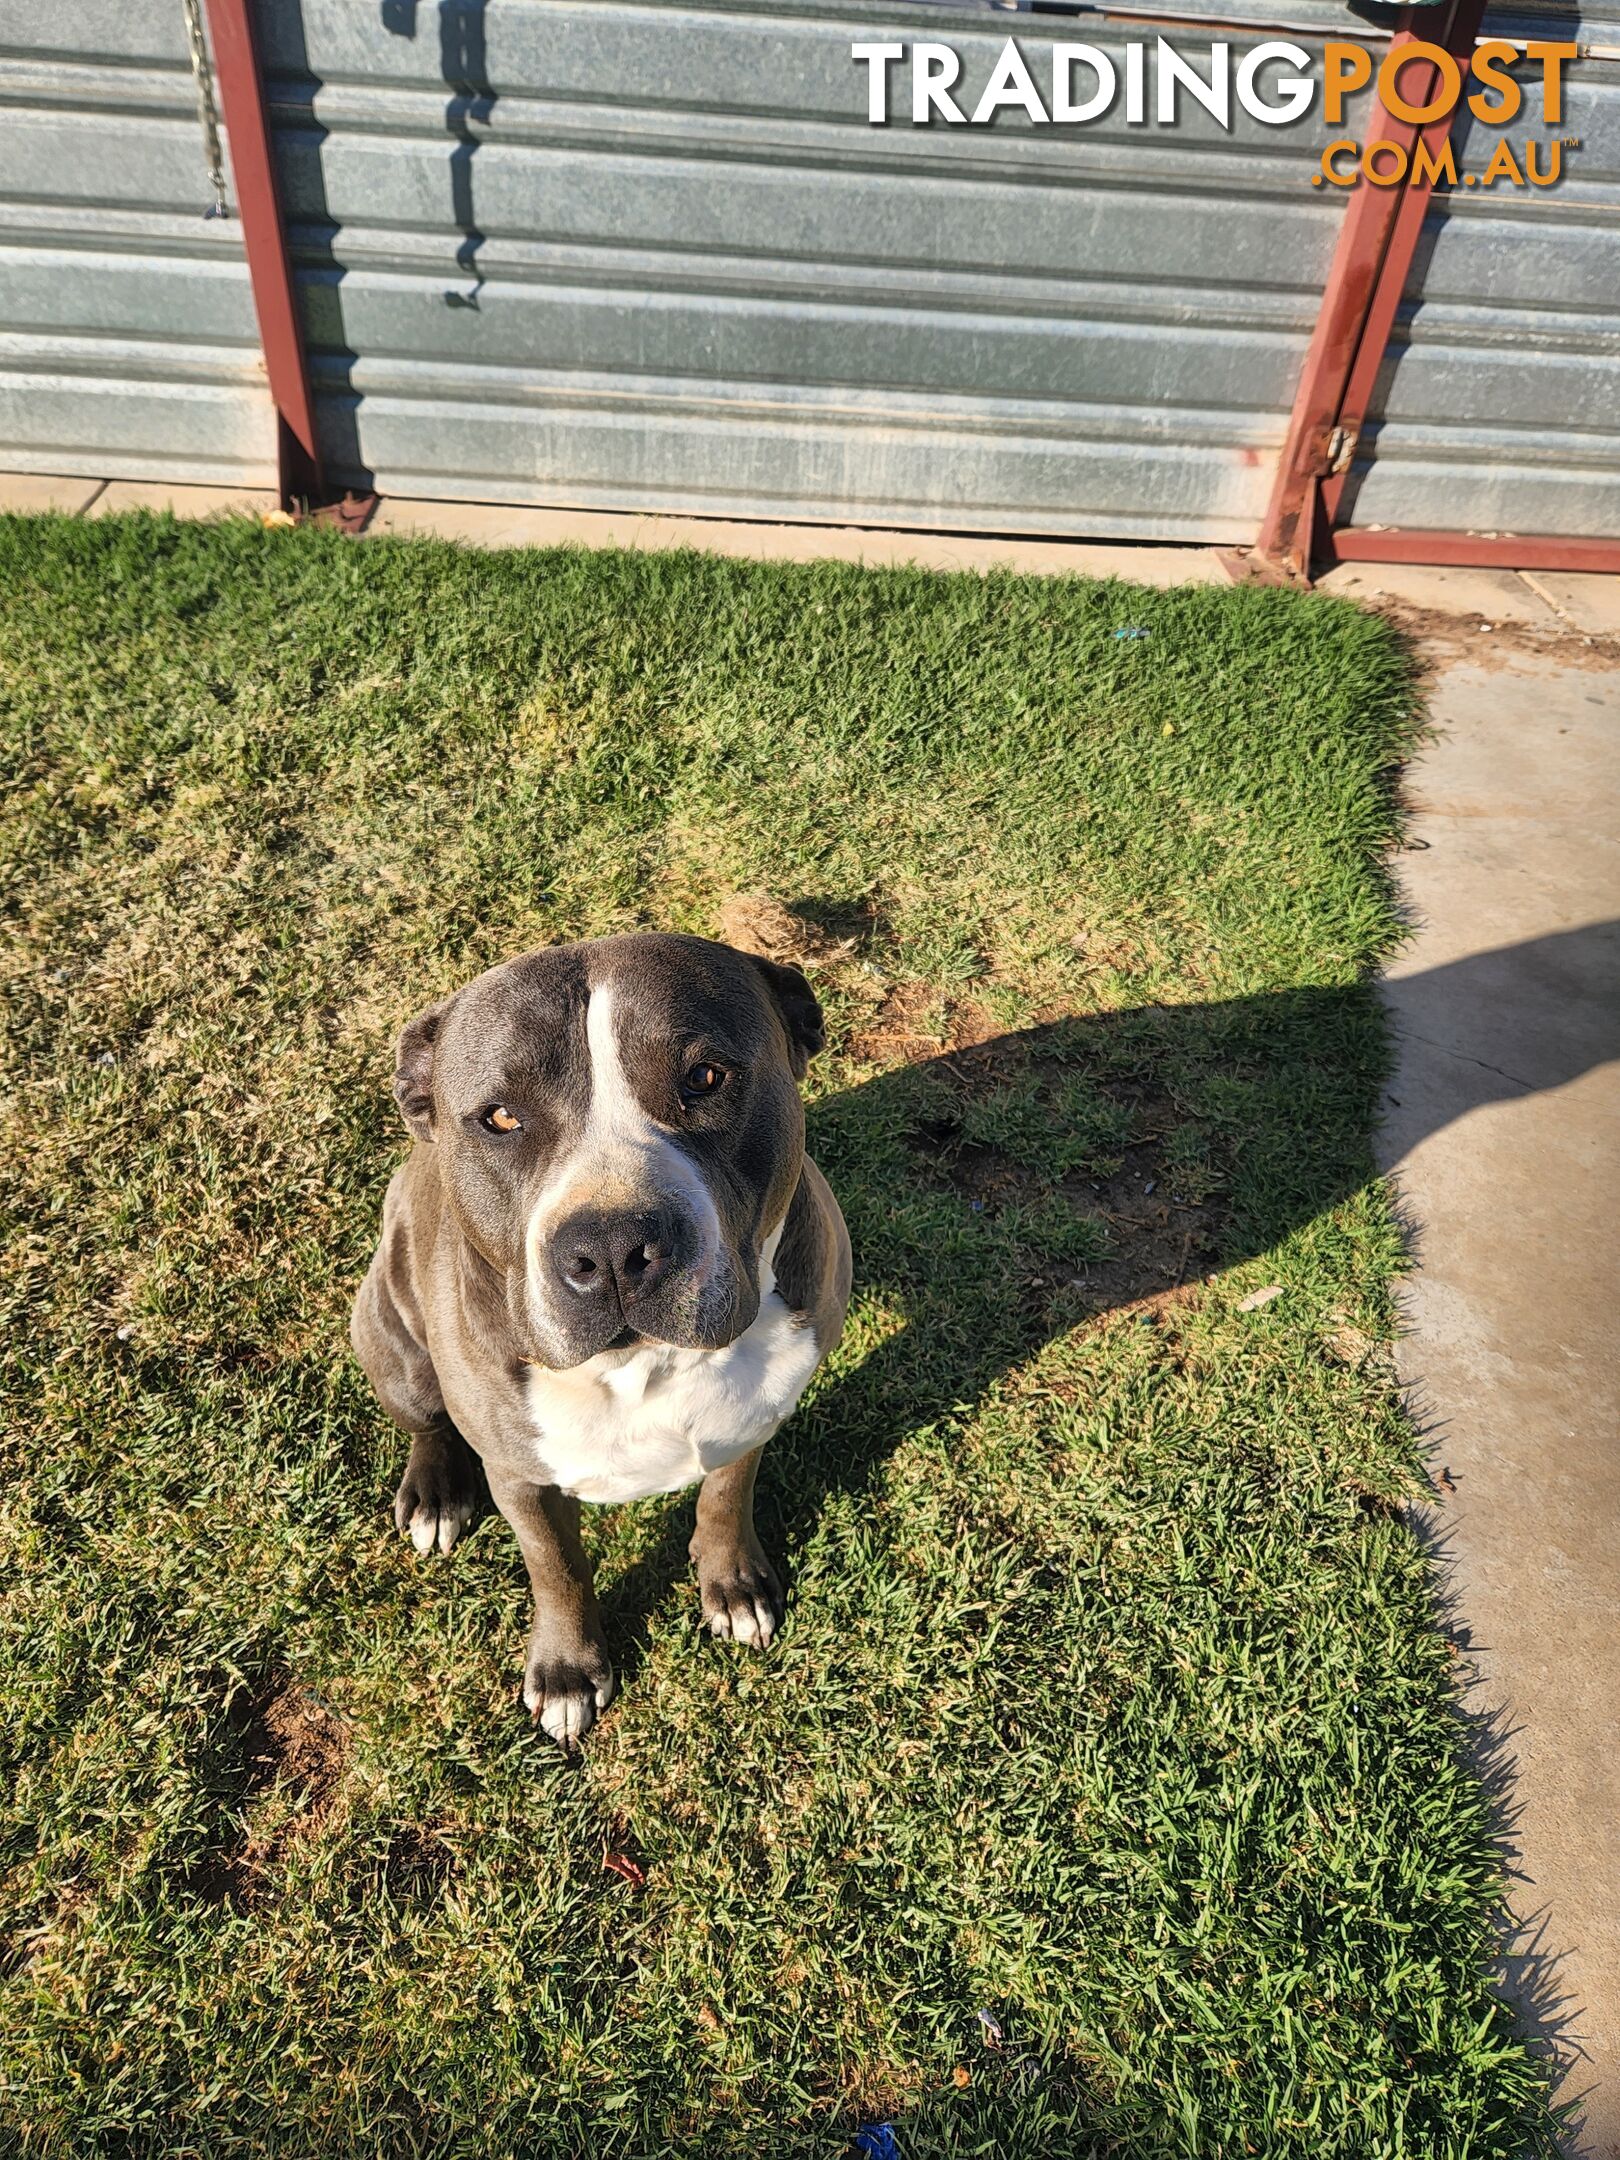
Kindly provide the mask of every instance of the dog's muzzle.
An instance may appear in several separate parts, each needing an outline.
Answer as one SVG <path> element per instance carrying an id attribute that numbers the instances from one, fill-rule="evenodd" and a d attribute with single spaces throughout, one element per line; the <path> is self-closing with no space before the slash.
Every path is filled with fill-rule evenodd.
<path id="1" fill-rule="evenodd" d="M 560 1371 L 579 1364 L 630 1336 L 690 1348 L 718 1348 L 730 1342 L 758 1313 L 758 1293 L 737 1258 L 675 1195 L 654 1194 L 579 1205 L 531 1239 L 528 1250 L 527 1311 L 540 1362 Z"/>
<path id="2" fill-rule="evenodd" d="M 697 1242 L 692 1227 L 671 1207 L 653 1207 L 629 1213 L 611 1213 L 589 1209 L 576 1212 L 556 1228 L 549 1241 L 548 1261 L 562 1291 L 563 1302 L 615 1310 L 631 1328 L 681 1271 L 693 1265 Z"/>

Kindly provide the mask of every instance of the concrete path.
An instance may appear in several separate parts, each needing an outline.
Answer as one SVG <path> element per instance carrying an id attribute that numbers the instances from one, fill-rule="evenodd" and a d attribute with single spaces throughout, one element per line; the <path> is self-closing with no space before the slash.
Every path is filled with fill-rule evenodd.
<path id="1" fill-rule="evenodd" d="M 1387 992 L 1400 1047 L 1382 1146 L 1414 1228 L 1417 1261 L 1407 1287 L 1400 1367 L 1432 1438 L 1453 1625 L 1478 1678 L 1471 1695 L 1515 1863 L 1512 1903 L 1521 1931 L 1505 1948 L 1504 1974 L 1530 2025 L 1555 2045 L 1568 2066 L 1562 2092 L 1584 2104 L 1570 2150 L 1602 2160 L 1620 2157 L 1620 1325 L 1620 673 L 1585 649 L 1480 666 L 1491 640 L 1476 634 L 1474 657 L 1453 656 L 1439 674 L 1431 710 L 1439 737 L 1408 775 L 1418 847 L 1399 862 L 1417 933 L 1391 972 Z"/>
<path id="2" fill-rule="evenodd" d="M 1435 740 L 1409 770 L 1415 845 L 1398 863 L 1415 930 L 1387 985 L 1401 1050 L 1380 1147 L 1412 1221 L 1415 1249 L 1400 1366 L 1432 1439 L 1439 1504 L 1431 1527 L 1446 1557 L 1451 1627 L 1470 1658 L 1472 1715 L 1513 1861 L 1517 1936 L 1503 1947 L 1503 1977 L 1530 2027 L 1558 2051 L 1582 2117 L 1569 2146 L 1585 2160 L 1620 2160 L 1620 1198 L 1620 578 L 1364 566 L 1337 569 L 1323 584 L 1394 613 L 1423 644 L 1434 667 Z M 1166 585 L 1224 575 L 1213 550 L 970 538 L 447 503 L 389 501 L 373 530 L 431 533 L 491 546 L 556 544 L 688 545 L 777 560 L 812 557 L 1118 576 Z M 273 511 L 273 497 L 157 484 L 0 475 L 0 509 L 60 509 L 91 515 L 140 504 L 198 516 Z"/>

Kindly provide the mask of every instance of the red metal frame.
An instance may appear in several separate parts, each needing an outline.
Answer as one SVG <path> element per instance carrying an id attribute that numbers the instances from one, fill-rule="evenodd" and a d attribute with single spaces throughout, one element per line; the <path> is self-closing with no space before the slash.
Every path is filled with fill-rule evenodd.
<path id="1" fill-rule="evenodd" d="M 1296 394 L 1272 492 L 1254 551 L 1263 564 L 1287 576 L 1306 578 L 1312 554 L 1319 477 L 1330 469 L 1337 415 L 1377 284 L 1378 274 L 1398 207 L 1394 191 L 1362 184 L 1351 190 Z M 1379 104 L 1370 141 L 1400 138 L 1400 124 Z M 1420 34 L 1415 23 L 1392 40 L 1392 52 Z"/>
<path id="2" fill-rule="evenodd" d="M 1620 574 L 1620 540 L 1589 539 L 1552 535 L 1472 535 L 1413 528 L 1341 528 L 1327 530 L 1322 537 L 1322 552 L 1335 561 L 1517 569 Z"/>
<path id="3" fill-rule="evenodd" d="M 275 178 L 270 130 L 247 0 L 206 0 L 219 104 L 229 142 L 245 250 L 270 392 L 277 416 L 280 487 L 284 508 L 292 509 L 322 497 L 325 488 L 306 353 Z"/>
<path id="4" fill-rule="evenodd" d="M 1399 187 L 1376 187 L 1361 179 L 1351 191 L 1315 329 L 1300 380 L 1276 479 L 1256 550 L 1262 570 L 1293 579 L 1308 579 L 1313 554 L 1330 544 L 1318 525 L 1332 526 L 1434 189 L 1432 180 L 1412 178 L 1412 154 L 1417 143 L 1438 154 L 1455 121 L 1455 112 L 1424 125 L 1398 120 L 1378 100 L 1366 148 L 1388 140 L 1407 152 L 1407 177 Z M 1471 55 L 1484 13 L 1484 0 L 1455 0 L 1453 7 L 1416 10 L 1408 27 L 1391 40 L 1391 54 L 1418 40 L 1441 46 L 1465 63 Z M 1402 96 L 1416 107 L 1431 103 L 1439 69 L 1431 62 L 1403 74 Z"/>
<path id="5" fill-rule="evenodd" d="M 1433 182 L 1408 174 L 1355 355 L 1340 401 L 1335 425 L 1345 449 L 1319 487 L 1324 527 L 1317 539 L 1321 554 L 1334 561 L 1607 573 L 1620 573 L 1620 541 L 1552 535 L 1470 534 L 1415 528 L 1360 528 L 1335 524 L 1348 482 L 1351 454 L 1368 412 L 1433 195 Z M 1482 9 L 1472 0 L 1463 0 L 1445 43 L 1465 67 L 1479 32 Z M 1441 151 L 1456 117 L 1453 112 L 1422 129 L 1422 140 L 1432 159 Z M 1428 91 L 1412 103 L 1428 102 Z"/>
<path id="6" fill-rule="evenodd" d="M 1409 171 L 1405 186 L 1398 191 L 1398 206 L 1356 355 L 1345 384 L 1337 421 L 1350 452 L 1322 482 L 1321 501 L 1328 525 L 1334 524 L 1349 477 L 1350 456 L 1367 417 L 1435 188 L 1430 178 L 1414 179 Z M 1483 5 L 1464 5 L 1447 46 L 1466 69 L 1483 16 Z M 1456 116 L 1453 112 L 1425 125 L 1415 140 L 1431 159 L 1439 156 L 1450 135 Z M 1422 106 L 1431 93 L 1427 90 L 1410 102 Z"/>

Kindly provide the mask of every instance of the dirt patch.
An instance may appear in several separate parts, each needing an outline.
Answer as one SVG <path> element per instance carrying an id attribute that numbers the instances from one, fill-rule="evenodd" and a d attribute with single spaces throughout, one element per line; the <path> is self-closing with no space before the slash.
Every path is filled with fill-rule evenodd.
<path id="1" fill-rule="evenodd" d="M 253 1738 L 257 1744 L 251 1756 L 252 1774 L 249 1797 L 256 1797 L 277 1785 L 296 1802 L 304 1835 L 315 1828 L 329 1810 L 333 1793 L 349 1753 L 347 1727 L 337 1714 L 291 1682 L 261 1705 Z"/>
<path id="2" fill-rule="evenodd" d="M 1222 1219 L 1216 1208 L 1178 1192 L 1166 1147 L 1179 1119 L 1173 1104 L 1118 1085 L 1099 1084 L 1098 1094 L 1114 1105 L 1133 1136 L 1113 1150 L 1118 1166 L 1093 1176 L 1076 1171 L 1054 1180 L 994 1143 L 969 1135 L 969 1108 L 975 1101 L 992 1102 L 1014 1077 L 1041 1071 L 1039 1061 L 1010 1068 L 988 1042 L 936 1059 L 934 1071 L 963 1105 L 956 1115 L 944 1109 L 916 1126 L 911 1142 L 933 1181 L 947 1184 L 980 1213 L 1027 1207 L 1050 1220 L 1053 1208 L 1104 1224 L 1109 1242 L 1101 1257 L 1082 1261 L 1046 1250 L 1037 1235 L 1025 1244 L 1028 1286 L 1084 1314 L 1140 1308 L 1172 1294 L 1191 1293 L 1216 1244 Z"/>
<path id="3" fill-rule="evenodd" d="M 765 893 L 732 896 L 718 910 L 718 929 L 721 940 L 743 950 L 777 962 L 802 966 L 828 966 L 852 953 L 861 939 L 855 934 L 841 936 Z"/>
<path id="4" fill-rule="evenodd" d="M 869 895 L 854 900 L 812 895 L 798 898 L 788 904 L 791 914 L 833 939 L 840 948 L 862 950 L 892 938 L 893 926 L 888 913 L 878 899 Z"/>
<path id="5" fill-rule="evenodd" d="M 1339 1323 L 1324 1335 L 1322 1342 L 1323 1355 L 1331 1363 L 1353 1372 L 1394 1370 L 1391 1345 L 1363 1332 L 1342 1315 L 1336 1313 L 1330 1316 Z"/>
<path id="6" fill-rule="evenodd" d="M 1620 659 L 1620 637 L 1585 633 L 1563 622 L 1539 624 L 1518 620 L 1491 621 L 1485 628 L 1487 618 L 1416 606 L 1393 599 L 1356 594 L 1357 602 L 1394 624 L 1416 650 L 1419 660 L 1430 667 L 1445 662 L 1463 661 L 1486 670 L 1508 668 L 1526 656 L 1583 668 L 1612 668 Z"/>
<path id="7" fill-rule="evenodd" d="M 238 1835 L 191 1874 L 191 1885 L 210 1903 L 244 1906 L 255 1902 L 273 1884 L 288 1855 L 314 1837 L 334 1810 L 351 1751 L 348 1723 L 296 1683 L 282 1676 L 232 1707 L 231 1724 L 237 1736 L 237 1803 L 241 1811 Z"/>
<path id="8" fill-rule="evenodd" d="M 383 1864 L 384 1883 L 392 1897 L 399 1903 L 423 1902 L 437 1896 L 455 1875 L 458 1855 L 436 1826 L 403 1826 L 390 1838 Z"/>
<path id="9" fill-rule="evenodd" d="M 938 1056 L 946 1042 L 940 1026 L 941 1006 L 937 991 L 926 982 L 910 981 L 889 984 L 883 989 L 872 1017 L 852 1034 L 847 1046 L 850 1054 L 861 1061 L 875 1063 L 916 1062 Z"/>
<path id="10" fill-rule="evenodd" d="M 1201 1277 L 1125 1302 L 1111 1313 L 1110 1319 L 1141 1322 L 1155 1322 L 1167 1321 L 1196 1304 L 1204 1283 Z"/>
<path id="11" fill-rule="evenodd" d="M 884 984 L 870 1018 L 849 1036 L 847 1052 L 860 1061 L 881 1064 L 916 1063 L 993 1043 L 1006 1034 L 1004 1024 L 972 998 L 941 997 L 932 985 L 918 980 Z"/>
<path id="12" fill-rule="evenodd" d="M 915 1063 L 949 1051 L 991 1041 L 1003 1033 L 1003 1024 L 970 997 L 942 997 L 934 985 L 915 979 L 890 980 L 858 957 L 888 930 L 876 901 L 853 904 L 805 900 L 790 906 L 766 893 L 734 895 L 717 912 L 718 935 L 737 948 L 782 963 L 837 977 L 841 988 L 868 1009 L 844 1041 L 849 1054 L 869 1064 Z"/>
<path id="13" fill-rule="evenodd" d="M 1186 1302 L 1216 1248 L 1221 1218 L 1213 1207 L 1177 1196 L 1161 1140 L 1151 1140 L 1127 1149 L 1125 1164 L 1112 1178 L 1081 1190 L 1075 1201 L 1103 1217 L 1112 1238 L 1107 1254 L 1081 1272 L 1075 1289 L 1082 1303 L 1093 1311 L 1158 1310 L 1163 1301 Z"/>
<path id="14" fill-rule="evenodd" d="M 1390 1521 L 1402 1518 L 1405 1512 L 1404 1504 L 1399 1500 L 1362 1486 L 1355 1486 L 1356 1504 L 1361 1514 L 1370 1521 Z"/>
<path id="15" fill-rule="evenodd" d="M 998 1040 L 1006 1031 L 1004 1024 L 983 1006 L 969 998 L 953 998 L 946 1001 L 946 1043 L 952 1051 L 973 1049 Z M 1068 1014 L 1051 1015 L 1044 1012 L 1038 1016 L 1043 1022 L 1052 1016 L 1066 1018 Z"/>
<path id="16" fill-rule="evenodd" d="M 1104 1175 L 1056 1179 L 992 1143 L 970 1136 L 972 1105 L 988 1103 L 1031 1076 L 1054 1088 L 1066 1077 L 1061 1064 L 1010 1046 L 1004 1023 L 974 998 L 941 993 L 935 985 L 919 979 L 884 980 L 868 967 L 850 971 L 867 1013 L 844 1044 L 852 1058 L 880 1066 L 927 1066 L 961 1107 L 954 1115 L 947 1106 L 915 1128 L 913 1143 L 928 1181 L 947 1183 L 979 1212 L 1019 1207 L 1098 1220 L 1106 1226 L 1109 1247 L 1099 1259 L 1082 1261 L 1045 1250 L 1037 1233 L 1026 1245 L 1028 1287 L 1081 1312 L 1102 1312 L 1161 1296 L 1200 1276 L 1220 1226 L 1216 1212 L 1192 1194 L 1179 1194 L 1165 1144 L 1182 1119 L 1173 1104 L 1121 1086 L 1100 1086 L 1130 1134 Z M 741 949 L 808 967 L 837 968 L 856 952 L 864 934 L 860 922 L 841 917 L 843 935 L 765 893 L 732 897 L 719 912 L 720 933 Z M 1070 1015 L 1055 1011 L 1043 1018 L 1060 1028 Z"/>

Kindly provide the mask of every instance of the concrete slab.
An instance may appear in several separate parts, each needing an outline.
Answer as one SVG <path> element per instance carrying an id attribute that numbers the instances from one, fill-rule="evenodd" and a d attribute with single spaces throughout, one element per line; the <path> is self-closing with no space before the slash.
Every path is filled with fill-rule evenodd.
<path id="1" fill-rule="evenodd" d="M 1620 636 L 1620 575 L 1522 572 L 1523 579 L 1578 630 L 1594 636 Z"/>
<path id="2" fill-rule="evenodd" d="M 1000 567 L 1021 572 L 1121 577 L 1156 586 L 1222 581 L 1226 575 L 1214 548 L 1092 543 L 1032 538 L 993 538 L 831 526 L 774 524 L 616 512 L 530 508 L 385 497 L 367 530 L 373 534 L 423 534 L 491 547 L 573 544 L 648 549 L 691 548 L 762 560 L 835 560 L 979 570 Z"/>
<path id="3" fill-rule="evenodd" d="M 1511 623 L 1558 629 L 1568 627 L 1545 596 L 1535 591 L 1517 571 L 1366 563 L 1338 564 L 1317 581 L 1317 589 L 1376 606 L 1390 601 L 1414 609 L 1432 610 L 1490 624 Z"/>
<path id="4" fill-rule="evenodd" d="M 0 473 L 0 512 L 82 512 L 102 491 L 106 483 L 96 478 L 10 473 Z"/>
<path id="5" fill-rule="evenodd" d="M 1613 1325 L 1620 1260 L 1620 685 L 1614 673 L 1521 658 L 1515 672 L 1452 663 L 1439 673 L 1431 710 L 1441 733 L 1409 775 L 1421 848 L 1398 865 L 1418 929 L 1386 985 L 1400 1048 L 1381 1147 L 1415 1225 L 1416 1265 L 1407 1288 L 1400 1365 L 1454 1488 L 1434 1526 L 1449 1557 L 1452 1612 L 1477 1678 L 1472 1703 L 1500 1732 L 1519 1937 L 1505 1948 L 1504 1975 L 1531 2028 L 1554 2041 L 1567 2065 L 1564 2097 L 1585 2096 L 1584 2123 L 1570 2150 L 1602 2160 L 1620 2157 L 1620 1337 Z"/>
<path id="6" fill-rule="evenodd" d="M 244 514 L 259 517 L 279 509 L 279 496 L 273 491 L 165 483 L 116 480 L 108 482 L 89 507 L 89 514 L 97 516 L 135 509 L 172 512 L 176 517 L 197 518 Z"/>

